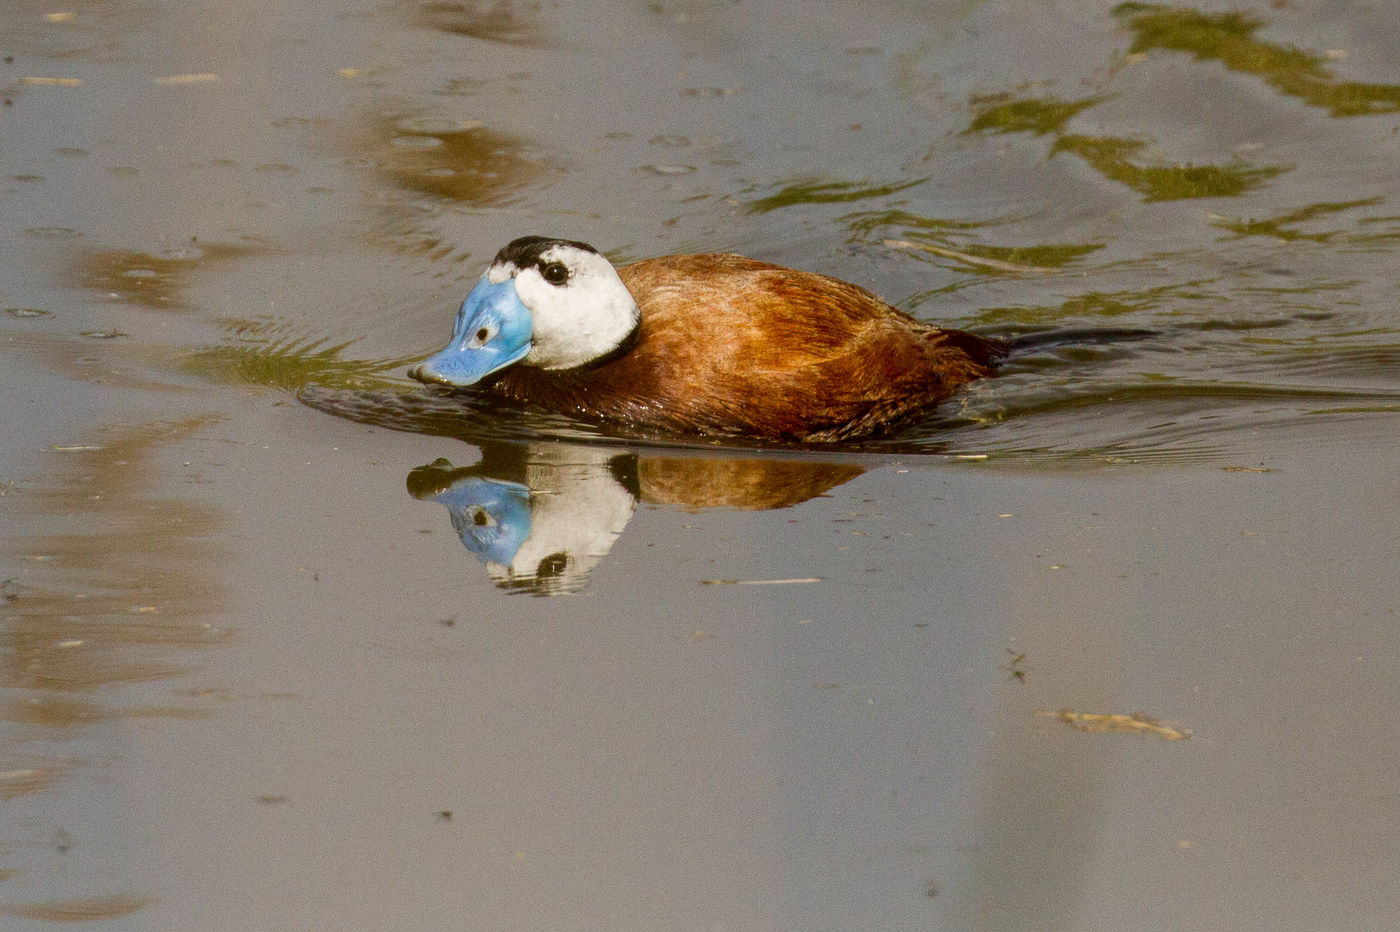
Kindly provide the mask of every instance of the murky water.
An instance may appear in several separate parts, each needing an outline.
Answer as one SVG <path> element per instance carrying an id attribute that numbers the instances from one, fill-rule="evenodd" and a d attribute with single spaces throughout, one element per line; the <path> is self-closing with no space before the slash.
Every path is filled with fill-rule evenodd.
<path id="1" fill-rule="evenodd" d="M 97 929 L 863 929 L 1387 929 L 1400 909 L 1400 641 L 1399 467 L 1400 25 L 1388 3 L 735 3 L 295 2 L 13 3 L 0 12 L 0 385 L 7 409 L 0 455 L 0 910 L 6 930 L 75 922 Z M 507 412 L 410 383 L 404 369 L 445 342 L 456 305 L 500 244 L 534 231 L 590 241 L 616 259 L 724 249 L 851 279 L 926 320 L 1027 341 L 1005 368 L 900 435 L 841 450 L 724 447 L 612 435 L 562 418 Z"/>

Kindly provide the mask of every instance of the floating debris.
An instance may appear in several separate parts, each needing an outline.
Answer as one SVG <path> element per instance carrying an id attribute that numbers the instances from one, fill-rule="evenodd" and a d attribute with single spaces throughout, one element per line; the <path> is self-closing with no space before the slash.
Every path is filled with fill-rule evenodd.
<path id="1" fill-rule="evenodd" d="M 1037 710 L 1036 714 L 1056 717 L 1076 730 L 1088 732 L 1111 732 L 1131 734 L 1168 740 L 1183 740 L 1192 736 L 1188 729 L 1169 726 L 1141 711 L 1128 715 L 1113 713 L 1086 713 L 1067 708 L 1056 711 L 1048 710 Z"/>
<path id="2" fill-rule="evenodd" d="M 641 166 L 638 170 L 660 176 L 672 176 L 689 174 L 698 171 L 697 166 L 678 164 L 650 164 Z"/>
<path id="3" fill-rule="evenodd" d="M 82 233 L 74 229 L 61 227 L 36 227 L 27 228 L 25 232 L 31 235 L 46 239 L 62 240 L 82 237 Z"/>
<path id="4" fill-rule="evenodd" d="M 715 579 L 702 579 L 700 584 L 707 585 L 777 585 L 814 583 L 822 581 L 824 577 L 809 577 L 805 578 L 771 579 L 761 580 Z"/>
<path id="5" fill-rule="evenodd" d="M 221 77 L 215 73 L 190 73 L 158 77 L 153 80 L 157 86 L 181 86 L 212 83 L 219 81 Z"/>
<path id="6" fill-rule="evenodd" d="M 746 84 L 737 83 L 723 87 L 712 87 L 708 86 L 698 87 L 690 87 L 682 89 L 680 93 L 682 97 L 689 97 L 710 98 L 730 96 L 741 92 L 746 89 Z"/>
<path id="7" fill-rule="evenodd" d="M 37 76 L 27 76 L 20 79 L 20 83 L 24 85 L 33 86 L 75 87 L 82 85 L 82 79 L 75 78 Z"/>
<path id="8" fill-rule="evenodd" d="M 1018 682 L 1025 683 L 1029 669 L 1024 665 L 1027 658 L 1027 652 L 1019 652 L 1012 648 L 1007 648 L 1007 653 L 1011 655 L 1007 665 L 1000 668 L 1009 673 L 1012 678 Z"/>

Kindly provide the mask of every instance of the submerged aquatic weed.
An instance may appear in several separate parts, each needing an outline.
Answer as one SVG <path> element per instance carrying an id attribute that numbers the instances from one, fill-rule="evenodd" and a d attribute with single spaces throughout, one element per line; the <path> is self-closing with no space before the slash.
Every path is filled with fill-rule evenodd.
<path id="1" fill-rule="evenodd" d="M 1101 175 L 1141 192 L 1147 201 L 1236 196 L 1256 188 L 1288 169 L 1280 166 L 1254 166 L 1237 159 L 1227 164 L 1140 164 L 1132 160 L 1148 146 L 1147 141 L 1135 138 L 1064 133 L 1064 125 L 1075 115 L 1107 99 L 1105 95 L 1064 102 L 1052 97 L 1016 100 L 1000 95 L 973 101 L 973 108 L 979 108 L 965 132 L 1054 134 L 1056 138 L 1049 152 L 1050 157 L 1065 151 L 1077 155 Z"/>
<path id="2" fill-rule="evenodd" d="M 316 336 L 282 334 L 269 339 L 240 340 L 192 350 L 181 360 L 184 369 L 210 381 L 256 385 L 296 392 L 312 385 L 328 388 L 365 390 L 386 388 L 397 383 L 379 374 L 404 367 L 419 358 L 413 356 L 374 360 L 347 359 L 341 354 L 358 341 L 358 337 L 334 344 Z M 230 330 L 239 331 L 238 325 L 230 325 Z"/>
<path id="3" fill-rule="evenodd" d="M 1065 123 L 1080 112 L 1109 99 L 1108 95 L 1094 96 L 1077 100 L 1063 101 L 1053 97 L 1030 99 L 1008 99 L 1008 95 L 998 95 L 990 98 L 974 99 L 973 106 L 979 110 L 964 133 L 988 132 L 993 133 L 1029 132 L 1038 135 L 1063 132 Z"/>
<path id="4" fill-rule="evenodd" d="M 1057 305 L 986 307 L 968 318 L 970 325 L 979 327 L 1044 326 L 1074 319 L 1109 319 L 1131 314 L 1158 311 L 1169 301 L 1188 300 L 1201 297 L 1200 290 L 1205 282 L 1187 282 L 1170 284 L 1137 290 L 1105 291 L 1091 291 L 1069 296 Z"/>
<path id="5" fill-rule="evenodd" d="M 1213 14 L 1183 7 L 1131 2 L 1115 6 L 1114 14 L 1124 19 L 1135 36 L 1129 55 L 1158 50 L 1190 53 L 1198 60 L 1216 60 L 1232 71 L 1256 75 L 1280 92 L 1326 110 L 1335 118 L 1400 111 L 1400 85 L 1339 80 L 1325 64 L 1328 57 L 1289 45 L 1260 40 L 1253 35 L 1267 23 L 1249 12 L 1235 11 Z"/>
<path id="6" fill-rule="evenodd" d="M 925 177 L 886 184 L 873 184 L 866 179 L 858 182 L 844 181 L 826 181 L 818 178 L 804 177 L 787 184 L 774 193 L 757 199 L 748 204 L 747 211 L 753 214 L 763 213 L 787 207 L 804 204 L 842 203 L 889 196 L 924 183 L 929 178 Z"/>
<path id="7" fill-rule="evenodd" d="M 891 227 L 899 229 L 904 238 L 919 239 L 918 233 L 933 234 L 944 231 L 971 231 L 990 225 L 998 221 L 962 220 L 924 216 L 901 208 L 875 211 L 861 211 L 847 214 L 839 218 L 838 222 L 845 225 L 852 234 L 852 240 L 859 241 L 872 236 L 875 232 Z"/>
<path id="8" fill-rule="evenodd" d="M 1237 196 L 1258 187 L 1287 169 L 1280 166 L 1253 166 L 1237 161 L 1226 165 L 1198 164 L 1139 165 L 1128 159 L 1146 146 L 1145 141 L 1119 137 L 1099 137 L 1083 135 L 1068 135 L 1058 138 L 1050 154 L 1067 151 L 1078 155 L 1103 176 L 1139 191 L 1147 201 Z"/>
<path id="9" fill-rule="evenodd" d="M 907 249 L 936 255 L 972 266 L 993 271 L 1020 273 L 1039 273 L 1052 272 L 1080 257 L 1103 248 L 1104 243 L 1070 244 L 1036 244 L 1021 246 L 1006 246 L 965 241 L 965 237 L 978 229 L 996 223 L 927 217 L 902 209 L 854 212 L 838 219 L 851 231 L 851 242 L 868 242 L 891 228 L 898 231 L 899 236 L 879 236 L 878 241 L 887 248 Z"/>
<path id="10" fill-rule="evenodd" d="M 1051 244 L 1011 247 L 972 243 L 962 245 L 957 249 L 919 240 L 886 239 L 882 243 L 889 247 L 919 250 L 975 266 L 996 271 L 1018 273 L 1049 273 L 1059 271 L 1060 267 L 1082 256 L 1103 248 L 1103 243 L 1075 244 Z"/>
<path id="11" fill-rule="evenodd" d="M 1325 243 L 1337 236 L 1340 231 L 1305 232 L 1289 228 L 1321 217 L 1343 212 L 1361 207 L 1374 206 L 1383 202 L 1385 198 L 1378 196 L 1370 198 L 1341 202 L 1327 202 L 1310 205 L 1268 219 L 1240 218 L 1218 215 L 1209 215 L 1212 225 L 1234 234 L 1233 238 L 1242 238 L 1252 236 L 1268 236 L 1285 242 L 1302 241 Z"/>

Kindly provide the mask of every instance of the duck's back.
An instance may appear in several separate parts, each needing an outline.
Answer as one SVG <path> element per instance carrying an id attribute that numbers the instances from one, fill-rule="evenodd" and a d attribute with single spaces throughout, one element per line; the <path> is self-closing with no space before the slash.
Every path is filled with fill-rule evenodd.
<path id="1" fill-rule="evenodd" d="M 565 371 L 513 366 L 497 382 L 494 390 L 511 398 L 592 419 L 624 422 L 635 427 L 792 440 L 839 440 L 869 435 L 936 403 L 964 383 L 988 375 L 1002 344 L 969 334 L 930 328 L 889 306 L 868 291 L 833 278 L 779 267 L 734 255 L 703 254 L 644 260 L 617 270 L 642 311 L 639 332 L 625 352 L 602 362 Z"/>

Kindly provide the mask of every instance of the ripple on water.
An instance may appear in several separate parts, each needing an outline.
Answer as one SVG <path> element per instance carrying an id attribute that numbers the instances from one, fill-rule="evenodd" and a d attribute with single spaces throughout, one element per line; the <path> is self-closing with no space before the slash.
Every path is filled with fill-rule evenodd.
<path id="1" fill-rule="evenodd" d="M 999 376 L 970 385 L 920 423 L 889 437 L 840 447 L 841 452 L 980 455 L 1055 466 L 1212 461 L 1229 456 L 1241 440 L 1266 427 L 1285 427 L 1321 419 L 1400 413 L 1400 392 L 1392 376 L 1400 362 L 1400 344 L 1338 344 L 1297 336 L 1301 344 L 1270 338 L 1251 349 L 1237 338 L 1240 333 L 1273 334 L 1312 323 L 1299 317 L 1260 322 L 1253 328 L 1220 330 L 1203 321 L 1154 331 L 1114 330 L 1042 330 L 1007 360 Z M 419 356 L 356 360 L 345 353 L 359 338 L 339 339 L 292 331 L 276 320 L 230 323 L 228 343 L 187 352 L 183 367 L 213 381 L 253 384 L 294 392 L 305 404 L 333 415 L 398 431 L 455 437 L 470 442 L 556 440 L 677 446 L 809 449 L 801 446 L 630 433 L 549 414 L 512 409 L 480 393 L 409 385 L 403 373 Z"/>

